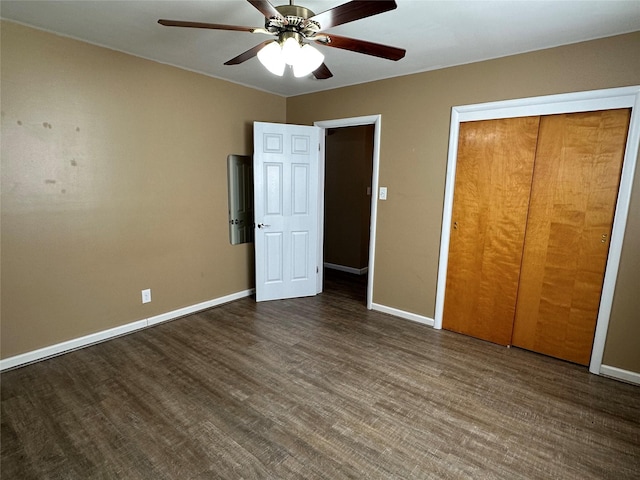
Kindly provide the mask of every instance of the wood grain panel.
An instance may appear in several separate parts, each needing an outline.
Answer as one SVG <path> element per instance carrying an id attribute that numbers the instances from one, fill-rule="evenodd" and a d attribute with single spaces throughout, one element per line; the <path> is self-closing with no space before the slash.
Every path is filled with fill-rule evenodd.
<path id="1" fill-rule="evenodd" d="M 443 317 L 443 328 L 504 345 L 510 344 L 514 317 L 519 275 L 538 130 L 539 117 L 518 118 L 461 123 L 460 128 L 448 266 Z"/>
<path id="2" fill-rule="evenodd" d="M 585 365 L 589 363 L 606 262 L 630 115 L 629 109 L 547 116 L 542 118 L 535 167 L 513 337 L 513 345 Z"/>

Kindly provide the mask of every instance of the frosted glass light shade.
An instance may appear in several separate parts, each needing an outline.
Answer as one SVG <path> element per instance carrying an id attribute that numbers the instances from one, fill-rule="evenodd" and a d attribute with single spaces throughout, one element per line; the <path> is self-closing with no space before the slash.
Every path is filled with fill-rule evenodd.
<path id="1" fill-rule="evenodd" d="M 282 76 L 284 72 L 286 64 L 283 56 L 281 47 L 277 41 L 273 41 L 260 50 L 257 55 L 260 62 L 272 73 L 279 76 Z"/>
<path id="2" fill-rule="evenodd" d="M 294 77 L 302 77 L 308 75 L 317 69 L 324 62 L 324 55 L 314 47 L 308 44 L 306 44 L 300 48 L 297 56 L 296 63 L 293 65 Z"/>
<path id="3" fill-rule="evenodd" d="M 282 46 L 282 55 L 285 63 L 289 65 L 293 65 L 297 64 L 299 56 L 300 56 L 301 48 L 299 41 L 295 37 L 290 37 L 285 40 Z"/>

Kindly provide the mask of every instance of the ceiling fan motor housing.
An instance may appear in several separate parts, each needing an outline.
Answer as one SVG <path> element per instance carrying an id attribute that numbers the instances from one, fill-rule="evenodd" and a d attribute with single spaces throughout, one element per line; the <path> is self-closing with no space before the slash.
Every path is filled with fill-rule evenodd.
<path id="1" fill-rule="evenodd" d="M 320 31 L 320 23 L 308 19 L 316 15 L 314 12 L 304 7 L 295 5 L 281 5 L 274 8 L 281 14 L 282 18 L 273 17 L 271 18 L 266 18 L 265 25 L 265 29 L 273 34 L 282 35 L 283 33 L 290 32 L 300 35 L 304 38 L 310 38 Z"/>

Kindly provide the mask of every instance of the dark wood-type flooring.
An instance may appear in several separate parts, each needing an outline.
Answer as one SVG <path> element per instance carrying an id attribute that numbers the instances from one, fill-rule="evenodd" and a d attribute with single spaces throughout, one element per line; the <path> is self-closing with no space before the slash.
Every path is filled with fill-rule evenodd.
<path id="1" fill-rule="evenodd" d="M 363 282 L 349 282 L 344 274 L 329 274 L 326 292 L 316 297 L 257 304 L 248 298 L 2 374 L 1 479 L 353 479 L 490 479 L 640 479 L 640 387 L 589 374 L 584 368 L 515 348 L 509 349 L 365 309 Z"/>

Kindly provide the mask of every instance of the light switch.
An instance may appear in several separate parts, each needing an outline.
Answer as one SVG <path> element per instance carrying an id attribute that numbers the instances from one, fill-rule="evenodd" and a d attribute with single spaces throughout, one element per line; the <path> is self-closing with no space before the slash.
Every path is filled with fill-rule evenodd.
<path id="1" fill-rule="evenodd" d="M 387 187 L 380 187 L 379 190 L 379 199 L 382 200 L 386 200 L 387 198 Z"/>
<path id="2" fill-rule="evenodd" d="M 146 289 L 141 291 L 142 300 L 142 304 L 151 302 L 151 289 Z"/>

